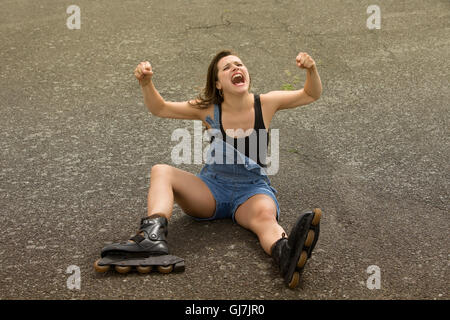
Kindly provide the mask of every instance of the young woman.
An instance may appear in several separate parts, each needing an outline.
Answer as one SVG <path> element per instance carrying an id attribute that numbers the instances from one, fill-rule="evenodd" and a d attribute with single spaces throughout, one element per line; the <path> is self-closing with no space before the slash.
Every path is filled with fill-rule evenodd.
<path id="1" fill-rule="evenodd" d="M 141 227 L 138 234 L 119 248 L 125 252 L 144 252 L 148 254 L 168 254 L 166 238 L 168 221 L 171 217 L 174 201 L 180 206 L 185 213 L 199 220 L 208 220 L 229 218 L 256 234 L 264 251 L 273 257 L 278 265 L 287 285 L 292 289 L 298 285 L 301 272 L 315 245 L 319 234 L 320 208 L 299 216 L 288 238 L 282 227 L 278 224 L 279 206 L 275 195 L 276 191 L 271 185 L 265 171 L 265 158 L 267 146 L 270 122 L 277 111 L 309 104 L 318 99 L 322 91 L 321 81 L 314 60 L 307 54 L 301 51 L 296 58 L 297 67 L 307 70 L 307 78 L 303 89 L 295 91 L 274 91 L 264 94 L 256 95 L 249 92 L 251 80 L 248 70 L 239 57 L 231 51 L 218 52 L 209 65 L 205 89 L 196 100 L 181 102 L 169 102 L 164 100 L 156 89 L 152 81 L 153 71 L 149 62 L 142 62 L 136 67 L 134 74 L 141 86 L 145 103 L 151 113 L 156 116 L 166 118 L 201 120 L 207 129 L 214 133 L 211 138 L 211 156 L 199 174 L 195 175 L 166 164 L 157 164 L 152 167 L 150 186 L 148 197 L 148 217 L 141 220 Z M 108 250 L 118 250 L 117 244 L 104 248 L 102 253 L 107 254 Z M 234 160 L 231 164 L 229 160 L 230 151 Z M 223 155 L 226 159 L 218 161 Z"/>

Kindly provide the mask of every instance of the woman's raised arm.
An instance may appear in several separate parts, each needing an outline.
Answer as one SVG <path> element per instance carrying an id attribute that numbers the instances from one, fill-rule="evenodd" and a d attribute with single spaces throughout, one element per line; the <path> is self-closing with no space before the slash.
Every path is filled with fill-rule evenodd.
<path id="1" fill-rule="evenodd" d="M 156 89 L 152 81 L 153 71 L 151 64 L 147 61 L 139 63 L 134 72 L 136 78 L 138 79 L 142 89 L 145 104 L 148 109 L 153 115 L 164 118 L 184 119 L 201 120 L 201 109 L 191 106 L 187 101 L 183 102 L 166 102 Z"/>
<path id="2" fill-rule="evenodd" d="M 296 59 L 297 66 L 301 69 L 306 69 L 307 74 L 304 88 L 294 91 L 273 91 L 264 95 L 264 99 L 269 107 L 273 108 L 273 112 L 284 109 L 288 109 L 309 104 L 319 99 L 322 92 L 322 84 L 314 60 L 307 54 L 303 52 L 300 52 Z"/>

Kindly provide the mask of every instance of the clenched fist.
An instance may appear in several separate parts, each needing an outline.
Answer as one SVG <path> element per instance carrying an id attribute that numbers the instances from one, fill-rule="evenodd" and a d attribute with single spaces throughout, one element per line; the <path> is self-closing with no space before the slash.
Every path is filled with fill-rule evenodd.
<path id="1" fill-rule="evenodd" d="M 296 62 L 298 67 L 302 69 L 309 69 L 315 66 L 315 62 L 308 54 L 304 52 L 300 52 L 296 58 Z"/>
<path id="2" fill-rule="evenodd" d="M 141 86 L 144 86 L 150 83 L 153 73 L 151 65 L 148 61 L 143 62 L 139 63 L 134 72 L 135 77 L 138 79 Z"/>

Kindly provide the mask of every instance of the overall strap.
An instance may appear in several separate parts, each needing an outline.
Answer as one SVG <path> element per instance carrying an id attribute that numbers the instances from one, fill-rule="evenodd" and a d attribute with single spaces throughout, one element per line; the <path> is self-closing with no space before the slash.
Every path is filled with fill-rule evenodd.
<path id="1" fill-rule="evenodd" d="M 215 127 L 216 129 L 220 129 L 220 112 L 218 104 L 214 104 L 214 119 Z"/>
<path id="2" fill-rule="evenodd" d="M 214 119 L 210 119 L 212 118 L 210 116 L 206 116 L 205 121 L 214 129 L 220 129 L 220 119 L 219 108 L 217 104 L 214 104 Z"/>
<path id="3" fill-rule="evenodd" d="M 217 132 L 220 132 L 220 115 L 219 106 L 216 104 L 214 104 L 214 119 L 210 119 L 212 118 L 210 116 L 206 116 L 205 121 L 210 125 L 212 130 L 212 134 L 210 138 L 210 143 L 212 143 L 215 137 L 215 134 L 217 134 Z"/>
<path id="4" fill-rule="evenodd" d="M 260 98 L 259 94 L 254 96 L 255 100 L 254 104 L 255 116 L 255 125 L 254 129 L 256 130 L 261 129 L 266 129 L 264 124 L 261 106 Z"/>

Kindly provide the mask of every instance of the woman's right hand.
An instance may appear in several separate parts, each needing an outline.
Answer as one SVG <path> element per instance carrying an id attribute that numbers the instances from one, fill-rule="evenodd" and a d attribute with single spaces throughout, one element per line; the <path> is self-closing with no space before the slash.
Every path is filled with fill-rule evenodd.
<path id="1" fill-rule="evenodd" d="M 153 73 L 151 65 L 148 61 L 143 62 L 139 63 L 134 72 L 135 77 L 138 79 L 141 86 L 145 86 L 149 84 L 153 75 Z"/>

